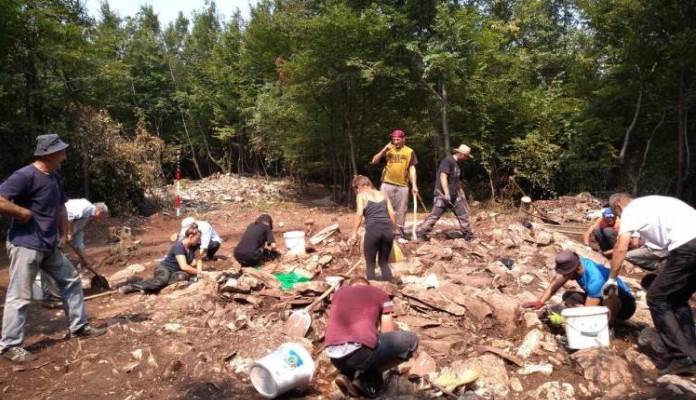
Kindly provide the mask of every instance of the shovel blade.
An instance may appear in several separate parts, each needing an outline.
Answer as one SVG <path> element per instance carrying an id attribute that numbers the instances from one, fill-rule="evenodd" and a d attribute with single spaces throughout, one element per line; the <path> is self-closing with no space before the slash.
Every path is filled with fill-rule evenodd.
<path id="1" fill-rule="evenodd" d="M 98 275 L 91 277 L 91 286 L 92 288 L 100 291 L 103 290 L 109 290 L 110 286 L 107 279 L 104 276 Z"/>
<path id="2" fill-rule="evenodd" d="M 293 312 L 289 317 L 285 325 L 285 332 L 291 337 L 305 337 L 311 325 L 312 320 L 310 315 L 305 309 L 301 309 Z"/>

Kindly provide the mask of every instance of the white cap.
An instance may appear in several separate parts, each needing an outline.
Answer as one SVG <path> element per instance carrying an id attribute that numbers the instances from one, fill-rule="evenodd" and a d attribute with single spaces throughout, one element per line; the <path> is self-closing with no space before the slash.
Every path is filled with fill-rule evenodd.
<path id="1" fill-rule="evenodd" d="M 182 229 L 186 229 L 196 222 L 194 217 L 187 217 L 182 220 L 181 225 Z"/>

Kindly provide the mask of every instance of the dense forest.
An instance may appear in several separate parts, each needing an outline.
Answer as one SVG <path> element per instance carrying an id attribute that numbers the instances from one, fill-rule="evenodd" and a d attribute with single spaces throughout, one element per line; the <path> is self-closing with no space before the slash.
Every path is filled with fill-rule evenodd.
<path id="1" fill-rule="evenodd" d="M 696 201 L 693 121 L 696 92 L 696 0 L 381 0 L 264 0 L 252 5 L 248 20 L 237 14 L 223 20 L 213 0 L 192 15 L 182 15 L 164 27 L 153 8 L 144 5 L 135 16 L 117 15 L 105 1 L 97 18 L 91 18 L 80 0 L 4 0 L 0 4 L 0 180 L 30 160 L 35 136 L 49 131 L 61 134 L 72 145 L 64 172 L 69 193 L 112 203 L 118 211 L 136 210 L 147 188 L 172 178 L 176 151 L 180 149 L 186 177 L 194 179 L 219 172 L 291 176 L 299 182 L 321 182 L 332 188 L 336 199 L 344 202 L 351 174 L 362 173 L 378 178 L 381 167 L 368 165 L 372 156 L 384 146 L 392 129 L 403 128 L 420 161 L 418 168 L 424 194 L 433 179 L 438 159 L 462 142 L 472 146 L 475 157 L 464 170 L 472 195 L 478 199 L 502 199 L 511 194 L 510 176 L 538 197 L 585 191 L 601 194 L 620 189 L 640 194 L 661 193 Z"/>

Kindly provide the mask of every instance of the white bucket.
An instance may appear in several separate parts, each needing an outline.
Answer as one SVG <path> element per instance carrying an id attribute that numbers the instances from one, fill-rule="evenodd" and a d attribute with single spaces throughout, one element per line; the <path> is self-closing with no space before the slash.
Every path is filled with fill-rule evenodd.
<path id="1" fill-rule="evenodd" d="M 42 287 L 41 274 L 42 273 L 38 273 L 32 285 L 32 299 L 35 300 L 40 301 L 44 299 L 44 292 Z"/>
<path id="2" fill-rule="evenodd" d="M 608 313 L 609 315 L 609 308 L 602 306 L 590 306 L 586 307 L 576 307 L 564 309 L 561 314 L 565 319 L 565 329 L 568 342 L 568 347 L 572 349 L 581 349 L 593 347 L 604 347 L 609 346 L 610 342 Z"/>
<path id="3" fill-rule="evenodd" d="M 309 385 L 311 383 L 315 370 L 315 364 L 311 357 L 310 353 L 302 346 L 296 343 L 289 342 L 280 346 L 273 352 L 258 360 L 252 364 L 249 374 L 252 383 L 256 390 L 264 397 L 268 399 L 272 399 L 287 391 Z"/>
<path id="4" fill-rule="evenodd" d="M 287 250 L 287 254 L 305 254 L 305 231 L 290 231 L 283 234 L 284 239 Z"/>

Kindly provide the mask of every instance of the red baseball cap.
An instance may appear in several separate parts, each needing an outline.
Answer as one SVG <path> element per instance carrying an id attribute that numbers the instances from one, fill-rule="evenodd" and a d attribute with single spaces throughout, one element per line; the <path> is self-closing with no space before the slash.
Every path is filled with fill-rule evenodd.
<path id="1" fill-rule="evenodd" d="M 404 138 L 406 137 L 405 133 L 401 130 L 397 129 L 392 131 L 390 136 L 393 138 L 393 137 L 397 137 Z"/>

